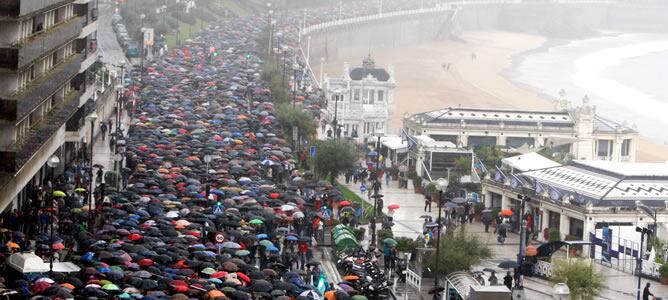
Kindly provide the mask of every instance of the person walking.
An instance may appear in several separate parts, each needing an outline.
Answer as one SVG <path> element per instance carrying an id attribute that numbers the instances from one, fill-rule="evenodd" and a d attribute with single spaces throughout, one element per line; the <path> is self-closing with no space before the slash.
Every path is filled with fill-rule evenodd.
<path id="1" fill-rule="evenodd" d="M 484 223 L 485 233 L 488 233 L 489 227 L 492 222 L 492 217 L 490 213 L 483 213 L 482 217 L 481 218 L 483 225 Z"/>
<path id="2" fill-rule="evenodd" d="M 498 280 L 496 276 L 495 277 L 495 272 L 492 272 L 488 279 L 490 286 L 494 286 L 498 284 Z"/>
<path id="3" fill-rule="evenodd" d="M 103 142 L 105 139 L 106 132 L 107 130 L 107 126 L 105 122 L 102 122 L 101 125 L 100 129 Z"/>
<path id="4" fill-rule="evenodd" d="M 424 212 L 427 212 L 427 208 L 429 213 L 430 211 L 431 213 L 431 197 L 429 195 L 425 195 L 425 201 Z"/>
<path id="5" fill-rule="evenodd" d="M 650 284 L 651 283 L 647 282 L 645 287 L 643 291 L 642 299 L 645 300 L 650 300 L 649 296 L 655 297 L 653 296 L 655 295 L 651 293 L 649 289 L 650 288 Z"/>
<path id="6" fill-rule="evenodd" d="M 389 173 L 389 169 L 386 173 L 385 171 L 385 177 L 386 185 L 389 189 L 392 180 L 392 176 L 390 171 Z"/>
<path id="7" fill-rule="evenodd" d="M 509 290 L 512 290 L 512 285 L 513 277 L 511 275 L 510 271 L 508 271 L 506 276 L 503 278 L 504 284 Z"/>

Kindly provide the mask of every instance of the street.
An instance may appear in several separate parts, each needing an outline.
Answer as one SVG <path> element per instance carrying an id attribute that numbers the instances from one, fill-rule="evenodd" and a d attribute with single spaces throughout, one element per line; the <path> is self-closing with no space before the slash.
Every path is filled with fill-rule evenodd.
<path id="1" fill-rule="evenodd" d="M 116 36 L 111 23 L 111 16 L 115 13 L 115 8 L 113 4 L 109 2 L 101 2 L 99 9 L 98 32 L 97 31 L 98 39 L 98 44 L 100 52 L 100 60 L 105 63 L 117 65 L 122 64 L 128 64 L 128 61 L 121 47 L 117 41 Z"/>

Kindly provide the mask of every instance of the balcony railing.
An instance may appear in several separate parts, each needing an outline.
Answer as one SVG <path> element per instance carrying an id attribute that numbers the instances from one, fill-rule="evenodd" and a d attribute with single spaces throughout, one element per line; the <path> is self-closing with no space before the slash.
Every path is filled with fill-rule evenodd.
<path id="1" fill-rule="evenodd" d="M 81 31 L 83 26 L 81 17 L 75 17 L 71 19 L 34 36 L 30 37 L 14 47 L 18 49 L 18 61 L 16 67 L 21 68 L 28 65 L 35 60 L 46 53 L 50 52 L 68 41 L 77 37 Z"/>
<path id="2" fill-rule="evenodd" d="M 17 142 L 16 147 L 17 151 L 16 156 L 16 165 L 15 170 L 19 169 L 30 160 L 30 159 L 57 130 L 78 110 L 79 102 L 78 100 L 81 95 L 82 91 L 72 90 L 72 92 L 64 98 L 62 103 L 60 104 L 60 108 L 56 108 L 55 112 L 50 114 L 31 129 L 29 135 Z"/>
<path id="3" fill-rule="evenodd" d="M 0 118 L 7 120 L 17 120 L 22 118 L 54 93 L 66 82 L 78 74 L 83 59 L 81 54 L 75 54 L 52 70 L 47 75 L 33 81 L 24 91 L 10 95 L 4 97 L 0 95 Z"/>
<path id="4" fill-rule="evenodd" d="M 14 17 L 26 15 L 36 11 L 38 11 L 64 1 L 65 0 L 2 0 L 0 3 L 0 16 L 7 16 Z"/>

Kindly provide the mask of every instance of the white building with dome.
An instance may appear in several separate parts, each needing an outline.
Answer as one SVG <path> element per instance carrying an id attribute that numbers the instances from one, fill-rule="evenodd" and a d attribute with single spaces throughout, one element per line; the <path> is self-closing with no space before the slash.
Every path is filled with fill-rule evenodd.
<path id="1" fill-rule="evenodd" d="M 323 87 L 326 95 L 327 103 L 325 109 L 325 118 L 331 126 L 335 119 L 341 131 L 340 136 L 365 137 L 372 136 L 380 132 L 387 134 L 394 132 L 390 126 L 394 107 L 394 89 L 396 85 L 393 68 L 389 65 L 385 68 L 377 66 L 374 60 L 369 56 L 363 60 L 362 65 L 351 69 L 346 62 L 344 66 L 343 75 L 338 78 L 332 78 L 325 76 Z"/>

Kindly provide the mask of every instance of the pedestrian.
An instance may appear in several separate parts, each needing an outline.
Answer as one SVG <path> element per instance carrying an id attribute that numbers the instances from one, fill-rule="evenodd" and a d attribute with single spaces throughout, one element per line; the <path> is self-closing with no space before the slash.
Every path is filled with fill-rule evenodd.
<path id="1" fill-rule="evenodd" d="M 102 121 L 100 129 L 103 142 L 105 140 L 106 130 L 107 132 L 107 127 L 105 123 L 103 122 Z"/>
<path id="2" fill-rule="evenodd" d="M 481 220 L 484 226 L 486 234 L 487 232 L 488 234 L 489 227 L 492 221 L 492 218 L 490 214 L 488 213 L 484 213 L 482 216 Z"/>
<path id="3" fill-rule="evenodd" d="M 512 290 L 512 285 L 513 277 L 511 275 L 510 271 L 508 271 L 506 276 L 502 279 L 504 279 L 504 285 L 510 290 Z"/>
<path id="4" fill-rule="evenodd" d="M 474 205 L 470 205 L 469 208 L 469 223 L 471 224 L 473 221 L 473 219 L 475 215 L 475 207 Z"/>
<path id="5" fill-rule="evenodd" d="M 390 174 L 391 172 L 387 171 L 389 172 L 385 172 L 385 177 L 386 185 L 389 189 L 392 179 L 392 175 Z"/>
<path id="6" fill-rule="evenodd" d="M 429 213 L 430 211 L 431 213 L 431 197 L 429 195 L 425 195 L 425 201 L 424 212 L 427 212 L 427 208 Z"/>
<path id="7" fill-rule="evenodd" d="M 495 272 L 491 272 L 491 274 L 488 279 L 490 286 L 494 286 L 498 284 L 498 280 L 496 276 L 495 277 Z"/>
<path id="8" fill-rule="evenodd" d="M 649 289 L 650 288 L 650 284 L 651 283 L 647 282 L 645 287 L 643 291 L 643 294 L 642 299 L 645 300 L 650 300 L 649 296 L 655 297 L 653 296 L 655 295 L 651 293 Z"/>
<path id="9" fill-rule="evenodd" d="M 501 213 L 498 213 L 495 219 L 495 225 L 494 233 L 497 233 L 500 225 L 502 224 L 502 217 Z"/>
<path id="10" fill-rule="evenodd" d="M 502 223 L 501 225 L 497 226 L 498 232 L 498 234 L 497 241 L 502 244 L 504 243 L 507 237 L 507 225 L 503 225 L 507 223 Z"/>

